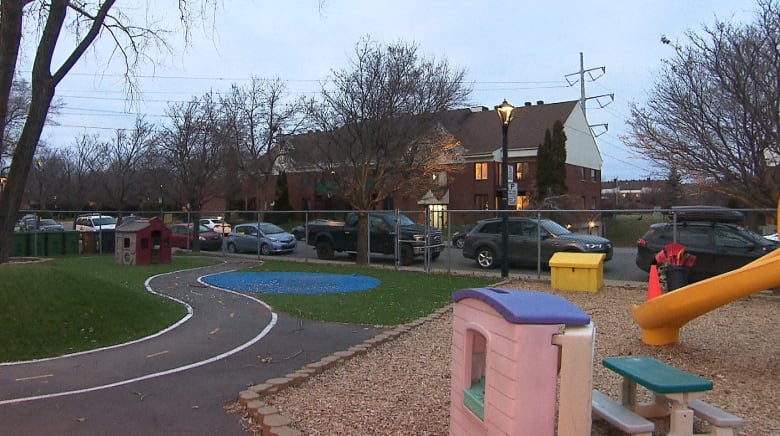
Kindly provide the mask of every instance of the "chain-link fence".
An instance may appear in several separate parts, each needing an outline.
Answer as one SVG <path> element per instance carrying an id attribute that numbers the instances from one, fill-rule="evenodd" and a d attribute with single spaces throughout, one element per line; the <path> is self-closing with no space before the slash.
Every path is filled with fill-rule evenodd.
<path id="1" fill-rule="evenodd" d="M 271 211 L 243 211 L 233 210 L 202 212 L 182 211 L 94 211 L 28 210 L 20 212 L 12 256 L 70 255 L 72 254 L 113 253 L 114 226 L 137 217 L 145 218 L 158 217 L 169 227 L 182 227 L 187 229 L 185 249 L 192 249 L 195 223 L 217 230 L 220 240 L 218 244 L 199 247 L 225 256 L 231 255 L 228 242 L 233 238 L 253 236 L 245 233 L 239 235 L 234 231 L 249 223 L 270 223 L 295 236 L 295 249 L 280 251 L 304 261 L 315 259 L 354 261 L 359 244 L 364 245 L 371 253 L 366 262 L 373 264 L 450 273 L 462 268 L 464 261 L 463 251 L 453 242 L 480 220 L 502 218 L 502 212 L 495 210 L 439 210 L 430 208 L 422 210 L 394 211 L 368 211 L 365 215 L 370 231 L 364 234 L 364 244 L 360 244 L 355 210 Z M 637 242 L 654 223 L 671 223 L 675 230 L 672 237 L 676 242 L 676 225 L 682 222 L 679 209 L 654 208 L 627 210 L 529 210 L 507 211 L 507 218 L 528 218 L 541 225 L 541 221 L 549 220 L 574 233 L 607 238 L 614 247 L 636 248 Z M 736 209 L 745 216 L 738 224 L 760 235 L 776 233 L 776 211 L 772 209 Z M 79 218 L 86 215 L 114 217 L 115 225 L 96 225 L 91 233 L 79 226 Z M 65 228 L 61 235 L 29 225 L 30 217 L 53 219 Z M 257 249 L 246 254 L 263 255 L 262 243 L 255 243 Z M 537 247 L 515 248 L 509 244 L 509 250 L 541 250 Z M 701 209 L 702 220 L 713 211 Z M 537 264 L 537 274 L 544 266 L 540 260 Z M 284 235 L 272 235 L 270 239 L 280 240 Z M 482 272 L 499 275 L 491 268 Z M 216 227 L 220 219 L 224 227 Z M 544 235 L 540 229 L 536 235 Z M 685 213 L 694 213 L 689 208 Z"/>

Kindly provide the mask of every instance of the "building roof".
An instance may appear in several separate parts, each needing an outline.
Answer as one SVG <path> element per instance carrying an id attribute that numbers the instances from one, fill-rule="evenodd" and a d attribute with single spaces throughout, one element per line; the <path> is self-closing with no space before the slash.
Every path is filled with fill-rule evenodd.
<path id="1" fill-rule="evenodd" d="M 125 222 L 115 229 L 116 232 L 137 232 L 147 228 L 151 226 L 153 220 L 159 221 L 159 217 L 154 217 L 150 218 L 136 218 L 131 221 Z"/>
<path id="2" fill-rule="evenodd" d="M 502 135 L 501 122 L 496 111 L 483 107 L 447 111 L 442 118 L 442 125 L 461 142 L 463 156 L 489 154 L 502 146 Z M 569 101 L 557 103 L 532 105 L 528 103 L 523 106 L 516 107 L 513 112 L 513 117 L 508 130 L 508 149 L 513 150 L 532 149 L 534 157 L 539 145 L 543 143 L 546 129 L 551 129 L 556 121 L 566 122 L 570 115 L 577 105 L 578 101 Z"/>
<path id="3" fill-rule="evenodd" d="M 446 111 L 440 114 L 439 122 L 442 127 L 460 141 L 462 158 L 470 158 L 483 159 L 502 147 L 502 132 L 501 123 L 496 111 L 485 107 L 473 107 Z M 546 129 L 551 129 L 556 121 L 561 121 L 564 125 L 580 102 L 575 100 L 548 104 L 540 102 L 534 105 L 530 103 L 515 108 L 508 132 L 508 148 L 514 156 L 536 156 L 537 147 L 543 143 Z M 315 145 L 321 138 L 319 132 L 310 132 L 289 137 L 296 147 L 288 152 L 298 170 L 309 165 L 318 158 Z"/>

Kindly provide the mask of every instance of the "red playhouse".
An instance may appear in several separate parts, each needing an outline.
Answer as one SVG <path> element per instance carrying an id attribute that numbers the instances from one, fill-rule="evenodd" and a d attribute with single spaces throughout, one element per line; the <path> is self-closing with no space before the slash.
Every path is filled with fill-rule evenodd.
<path id="1" fill-rule="evenodd" d="M 115 229 L 115 260 L 117 264 L 132 265 L 161 264 L 169 264 L 171 260 L 170 231 L 158 217 L 148 218 L 140 218 L 124 223 Z"/>

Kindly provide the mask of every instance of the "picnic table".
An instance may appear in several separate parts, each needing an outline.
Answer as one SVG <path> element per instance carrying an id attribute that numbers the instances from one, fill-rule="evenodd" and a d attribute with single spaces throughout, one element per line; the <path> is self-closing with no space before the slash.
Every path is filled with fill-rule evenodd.
<path id="1" fill-rule="evenodd" d="M 713 386 L 711 381 L 666 364 L 651 357 L 643 356 L 623 357 L 604 358 L 602 362 L 603 366 L 615 372 L 623 377 L 621 388 L 621 402 L 623 406 L 646 418 L 655 418 L 668 416 L 670 423 L 670 436 L 691 436 L 693 432 L 694 412 L 690 407 L 691 403 L 710 391 Z M 643 386 L 653 394 L 653 400 L 647 403 L 637 403 L 637 385 Z"/>

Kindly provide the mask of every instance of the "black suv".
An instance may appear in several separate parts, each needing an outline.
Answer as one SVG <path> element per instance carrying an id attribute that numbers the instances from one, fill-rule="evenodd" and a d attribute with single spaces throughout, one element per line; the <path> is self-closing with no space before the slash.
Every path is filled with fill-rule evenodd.
<path id="1" fill-rule="evenodd" d="M 511 217 L 508 221 L 508 237 L 509 259 L 510 263 L 533 265 L 537 263 L 538 243 L 541 239 L 541 260 L 546 266 L 555 252 L 605 253 L 605 261 L 611 259 L 613 254 L 613 245 L 608 239 L 597 236 L 574 233 L 554 221 L 546 219 L 539 220 L 535 219 Z M 502 257 L 501 245 L 502 233 L 502 218 L 494 218 L 478 221 L 465 236 L 462 253 L 465 258 L 474 259 L 481 268 L 492 268 L 500 264 Z"/>
<path id="2" fill-rule="evenodd" d="M 636 265 L 644 271 L 649 271 L 651 265 L 656 263 L 655 257 L 668 243 L 677 242 L 686 247 L 686 252 L 696 256 L 696 260 L 688 274 L 688 281 L 692 282 L 701 280 L 736 269 L 752 261 L 777 248 L 778 244 L 738 225 L 735 223 L 744 220 L 744 216 L 741 212 L 728 209 L 705 208 L 697 211 L 690 208 L 676 211 L 677 217 L 676 226 L 673 222 L 653 224 L 650 228 L 637 242 Z M 675 226 L 677 234 L 674 238 Z"/>

